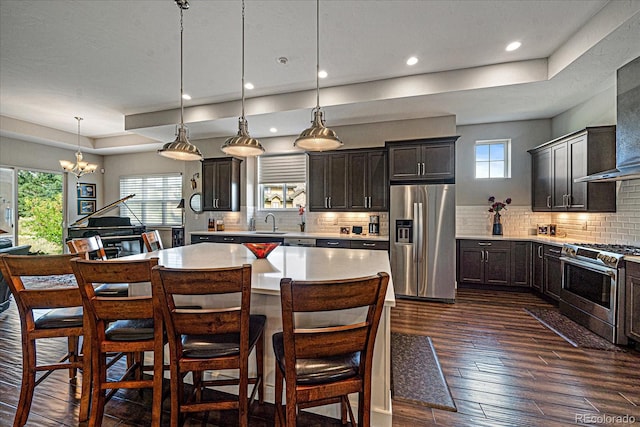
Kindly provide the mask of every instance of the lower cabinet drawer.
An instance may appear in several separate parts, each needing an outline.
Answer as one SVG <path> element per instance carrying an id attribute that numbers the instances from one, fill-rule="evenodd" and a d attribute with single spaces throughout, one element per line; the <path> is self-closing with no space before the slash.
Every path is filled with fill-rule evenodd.
<path id="1" fill-rule="evenodd" d="M 331 239 L 316 239 L 316 247 L 342 248 L 351 248 L 350 242 L 349 240 Z"/>
<path id="2" fill-rule="evenodd" d="M 355 240 L 351 242 L 351 249 L 359 249 L 380 250 L 389 250 L 389 242 L 383 241 L 365 241 Z"/>

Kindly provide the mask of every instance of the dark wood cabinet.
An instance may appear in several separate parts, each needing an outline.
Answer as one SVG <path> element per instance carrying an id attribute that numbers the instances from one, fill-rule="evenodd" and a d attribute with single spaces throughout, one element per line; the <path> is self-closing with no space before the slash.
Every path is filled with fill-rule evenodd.
<path id="1" fill-rule="evenodd" d="M 576 179 L 595 173 L 615 168 L 615 126 L 588 127 L 583 130 L 551 141 L 528 151 L 532 156 L 532 211 L 543 211 L 615 212 L 616 206 L 615 182 L 575 182 Z"/>
<path id="2" fill-rule="evenodd" d="M 532 260 L 532 272 L 531 287 L 542 294 L 544 287 L 544 244 L 540 243 L 533 243 Z"/>
<path id="3" fill-rule="evenodd" d="M 511 281 L 511 246 L 510 242 L 500 241 L 490 241 L 458 240 L 458 283 L 496 285 L 510 285 Z"/>
<path id="4" fill-rule="evenodd" d="M 637 342 L 640 342 L 640 264 L 632 262 L 626 262 L 626 294 L 625 298 L 626 302 L 626 326 L 625 324 L 626 335 Z"/>
<path id="5" fill-rule="evenodd" d="M 552 207 L 551 200 L 551 175 L 551 149 L 549 148 L 532 153 L 532 209 L 535 211 L 551 211 Z"/>
<path id="6" fill-rule="evenodd" d="M 403 141 L 389 141 L 385 144 L 388 150 L 389 168 L 389 180 L 396 183 L 407 182 L 427 182 L 450 183 L 455 182 L 455 142 L 459 136 Z"/>
<path id="7" fill-rule="evenodd" d="M 549 245 L 544 245 L 543 254 L 544 264 L 544 268 L 543 272 L 544 276 L 543 285 L 543 294 L 556 301 L 560 301 L 560 294 L 562 286 L 562 269 L 560 260 L 561 248 Z"/>
<path id="8" fill-rule="evenodd" d="M 511 285 L 515 286 L 530 287 L 531 268 L 531 242 L 525 241 L 515 241 L 511 243 L 512 254 L 511 271 Z"/>
<path id="9" fill-rule="evenodd" d="M 342 211 L 347 210 L 348 185 L 347 174 L 347 153 L 309 153 L 308 202 L 308 207 L 310 211 Z"/>
<path id="10" fill-rule="evenodd" d="M 202 164 L 203 188 L 203 197 L 202 206 L 204 211 L 240 211 L 240 166 L 241 160 L 234 158 L 213 158 L 211 159 L 205 159 Z"/>
<path id="11" fill-rule="evenodd" d="M 275 242 L 284 243 L 284 237 L 256 236 L 246 236 L 222 234 L 191 234 L 191 244 L 204 242 L 215 243 L 233 243 L 237 244 L 246 243 L 268 243 Z"/>
<path id="12" fill-rule="evenodd" d="M 364 150 L 341 150 L 336 152 L 316 153 L 309 153 L 308 190 L 308 206 L 310 211 L 386 211 L 388 207 L 387 155 L 385 149 L 368 149 Z"/>
<path id="13" fill-rule="evenodd" d="M 348 153 L 348 175 L 349 179 L 348 190 L 348 210 L 361 211 L 386 211 L 388 208 L 388 198 L 387 157 L 385 149 L 375 149 L 373 150 L 357 150 Z"/>

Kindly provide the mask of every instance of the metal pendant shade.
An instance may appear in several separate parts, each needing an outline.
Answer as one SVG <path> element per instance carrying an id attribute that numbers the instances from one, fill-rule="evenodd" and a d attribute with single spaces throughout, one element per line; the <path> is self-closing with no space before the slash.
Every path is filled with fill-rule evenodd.
<path id="1" fill-rule="evenodd" d="M 222 146 L 221 149 L 225 154 L 242 157 L 257 156 L 263 154 L 265 150 L 259 141 L 249 135 L 247 121 L 245 117 L 245 109 L 244 105 L 245 101 L 245 78 L 244 74 L 245 64 L 245 55 L 244 51 L 245 41 L 245 5 L 243 0 L 242 3 L 242 87 L 242 95 L 241 99 L 242 109 L 239 119 L 239 129 L 236 136 L 228 138 Z"/>
<path id="2" fill-rule="evenodd" d="M 176 138 L 173 142 L 167 143 L 157 152 L 162 156 L 176 160 L 193 161 L 202 160 L 203 156 L 197 147 L 189 142 L 187 135 L 187 130 L 184 124 L 183 79 L 183 10 L 189 9 L 189 4 L 187 0 L 175 0 L 180 10 L 180 106 L 181 110 L 180 123 L 177 133 Z"/>
<path id="3" fill-rule="evenodd" d="M 324 114 L 320 107 L 319 94 L 320 94 L 319 87 L 319 6 L 319 0 L 316 0 L 316 79 L 316 94 L 317 106 L 312 110 L 313 117 L 312 122 L 312 126 L 304 130 L 299 136 L 294 143 L 295 147 L 303 149 L 307 151 L 324 151 L 337 149 L 343 145 L 343 142 L 339 139 L 334 131 L 324 125 Z"/>

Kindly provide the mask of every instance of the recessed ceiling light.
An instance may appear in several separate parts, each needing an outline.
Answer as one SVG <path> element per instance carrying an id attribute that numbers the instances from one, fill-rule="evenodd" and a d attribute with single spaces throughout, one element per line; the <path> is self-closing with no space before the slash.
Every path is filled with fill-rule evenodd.
<path id="1" fill-rule="evenodd" d="M 185 92 L 182 96 L 183 99 L 186 100 L 190 100 L 192 99 L 190 95 L 186 93 Z"/>
<path id="2" fill-rule="evenodd" d="M 254 85 L 250 82 L 246 82 L 248 83 L 245 83 L 244 87 L 249 90 L 250 90 L 254 89 Z"/>
<path id="3" fill-rule="evenodd" d="M 320 70 L 318 73 L 318 77 L 323 79 L 327 77 L 328 75 L 328 73 L 324 70 Z"/>
<path id="4" fill-rule="evenodd" d="M 406 64 L 410 66 L 414 65 L 418 63 L 418 58 L 414 56 L 411 57 L 406 60 Z"/>
<path id="5" fill-rule="evenodd" d="M 517 49 L 521 46 L 521 42 L 517 41 L 511 43 L 506 47 L 506 51 L 513 51 Z"/>
<path id="6" fill-rule="evenodd" d="M 277 132 L 277 128 L 273 127 L 272 127 L 269 129 L 271 133 L 275 133 Z"/>

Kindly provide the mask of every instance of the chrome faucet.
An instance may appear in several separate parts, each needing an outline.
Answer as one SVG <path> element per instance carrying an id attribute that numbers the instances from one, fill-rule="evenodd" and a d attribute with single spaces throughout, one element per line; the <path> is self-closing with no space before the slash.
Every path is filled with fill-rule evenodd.
<path id="1" fill-rule="evenodd" d="M 273 232 L 276 232 L 277 229 L 276 224 L 276 219 L 274 214 L 270 213 L 268 213 L 265 218 L 265 223 L 268 223 L 268 220 L 270 216 L 273 220 Z"/>

